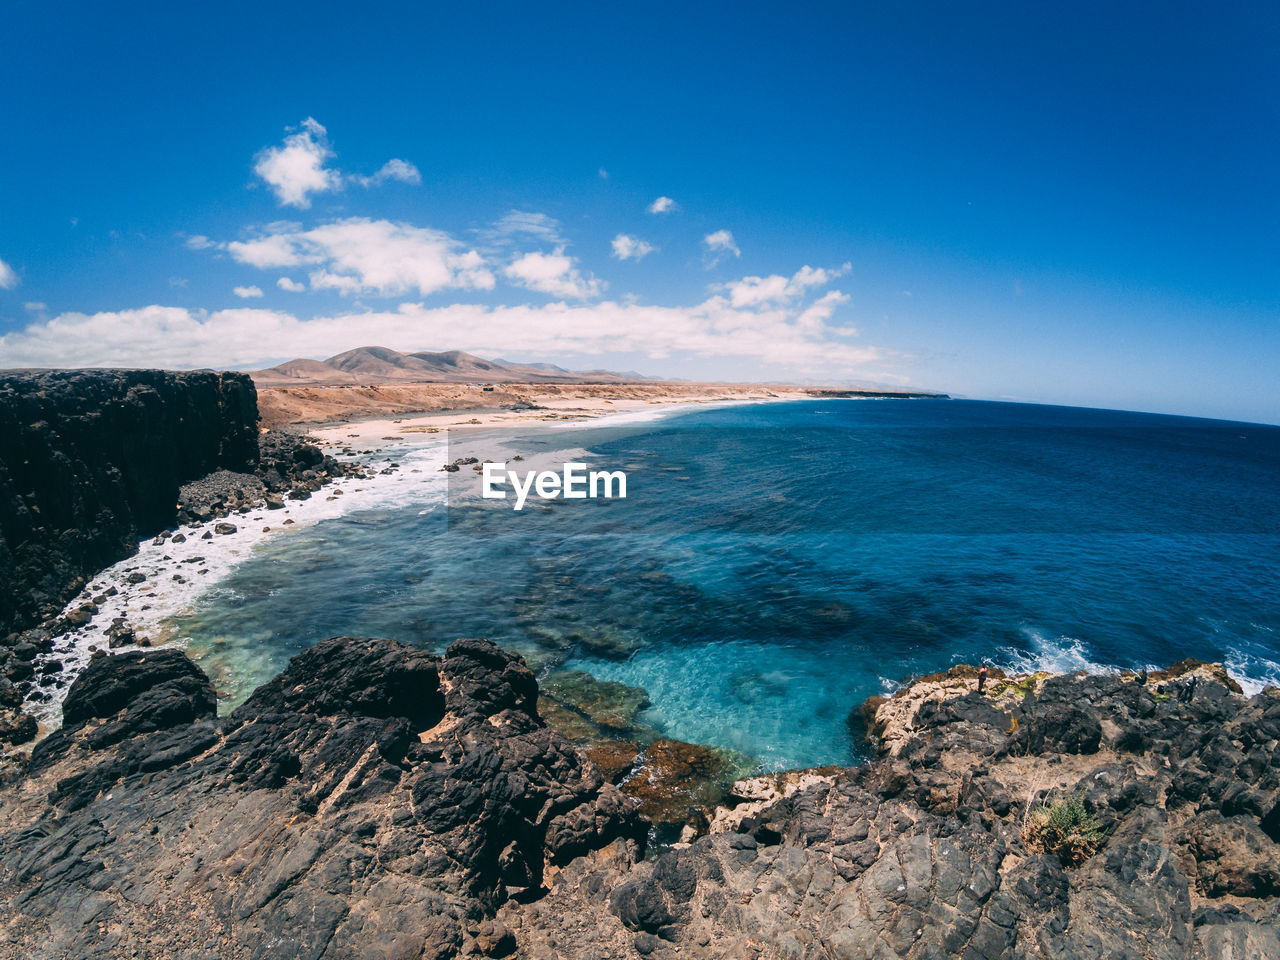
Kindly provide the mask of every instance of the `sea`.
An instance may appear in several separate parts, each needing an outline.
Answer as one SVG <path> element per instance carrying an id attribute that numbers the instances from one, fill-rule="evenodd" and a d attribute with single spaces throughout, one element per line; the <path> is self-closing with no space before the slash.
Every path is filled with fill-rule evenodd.
<path id="1" fill-rule="evenodd" d="M 397 483 L 348 489 L 319 520 L 259 539 L 173 605 L 166 627 L 214 677 L 228 709 L 317 640 L 336 635 L 385 636 L 440 651 L 458 637 L 486 637 L 521 653 L 540 675 L 571 668 L 643 688 L 650 699 L 642 720 L 675 739 L 739 750 L 768 770 L 857 762 L 865 749 L 850 716 L 867 696 L 888 694 L 912 677 L 982 660 L 1012 671 L 1103 671 L 1165 665 L 1189 656 L 1223 662 L 1249 693 L 1280 682 L 1280 427 L 1104 410 L 961 400 L 825 399 L 687 408 L 652 419 L 523 426 L 446 438 L 409 435 L 372 459 L 395 465 Z M 506 501 L 478 499 L 472 467 L 442 474 L 440 465 L 462 455 L 548 465 L 571 459 L 627 474 L 627 498 L 531 502 L 519 512 Z"/>

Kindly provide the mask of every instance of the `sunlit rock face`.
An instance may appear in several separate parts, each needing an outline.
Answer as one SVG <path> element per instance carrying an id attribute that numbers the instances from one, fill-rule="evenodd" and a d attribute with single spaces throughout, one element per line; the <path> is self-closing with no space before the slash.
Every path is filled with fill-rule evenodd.
<path id="1" fill-rule="evenodd" d="M 524 661 L 483 640 L 458 640 L 442 657 L 391 641 L 337 637 L 314 646 L 222 720 L 208 678 L 178 650 L 152 649 L 95 658 L 69 691 L 63 728 L 36 745 L 26 775 L 0 786 L 1 956 L 444 957 L 615 958 L 1001 958 L 1137 956 L 1175 960 L 1280 955 L 1280 690 L 1245 698 L 1218 666 L 1186 662 L 1147 677 L 1040 674 L 998 678 L 981 693 L 965 670 L 928 677 L 863 710 L 878 755 L 868 764 L 756 776 L 708 794 L 726 761 L 703 748 L 660 738 L 633 740 L 644 692 L 577 674 L 549 677 L 545 696 Z M 636 757 L 616 788 L 589 757 L 604 744 Z M 664 809 L 683 827 L 678 841 L 642 856 Z M 580 748 L 546 725 L 540 707 L 591 738 Z"/>
<path id="2" fill-rule="evenodd" d="M 551 875 L 574 857 L 609 845 L 627 862 L 640 855 L 648 825 L 622 795 L 536 714 L 537 684 L 521 660 L 484 641 L 458 641 L 441 657 L 390 641 L 336 637 L 297 656 L 286 670 L 220 721 L 209 679 L 177 649 L 146 650 L 96 658 L 74 684 L 65 705 L 66 725 L 37 745 L 26 777 L 0 794 L 6 831 L 0 839 L 0 895 L 8 922 L 0 954 L 29 957 L 164 955 L 317 957 L 360 956 L 446 957 L 507 941 L 490 918 L 506 900 L 536 898 Z"/>

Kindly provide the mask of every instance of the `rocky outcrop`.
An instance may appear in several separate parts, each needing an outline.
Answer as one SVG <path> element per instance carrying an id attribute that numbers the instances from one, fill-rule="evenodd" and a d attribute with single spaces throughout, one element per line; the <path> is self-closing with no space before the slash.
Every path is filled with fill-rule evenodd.
<path id="1" fill-rule="evenodd" d="M 630 800 L 538 715 L 538 686 L 521 660 L 483 641 L 457 641 L 442 658 L 388 641 L 339 638 L 304 653 L 227 718 L 216 720 L 208 680 L 176 650 L 152 650 L 95 659 L 67 696 L 65 727 L 35 747 L 27 777 L 0 790 L 0 957 L 506 957 L 582 960 L 679 957 L 850 960 L 854 958 L 1154 958 L 1280 957 L 1280 689 L 1246 699 L 1211 665 L 1182 665 L 1149 683 L 1121 676 L 1003 677 L 980 695 L 964 673 L 927 678 L 870 712 L 879 756 L 863 766 L 777 774 L 736 783 L 704 835 L 640 860 L 647 826 Z M 639 695 L 566 675 L 552 686 L 606 726 L 633 718 Z M 1068 848 L 1051 839 L 1074 831 L 1088 840 Z"/>
<path id="2" fill-rule="evenodd" d="M 264 433 L 258 439 L 259 454 L 255 471 L 250 473 L 223 470 L 204 476 L 184 485 L 179 492 L 175 520 L 181 524 L 197 524 L 239 513 L 244 514 L 259 506 L 269 509 L 282 509 L 286 500 L 306 500 L 325 485 L 343 477 L 364 478 L 367 474 L 364 464 L 349 460 L 340 461 L 324 453 L 309 436 L 272 430 Z"/>
<path id="3" fill-rule="evenodd" d="M 759 779 L 734 786 L 741 808 L 722 809 L 709 834 L 630 868 L 607 854 L 592 854 L 566 867 L 541 901 L 498 912 L 527 957 L 572 960 L 600 957 L 799 958 L 1165 958 L 1278 957 L 1280 944 L 1280 689 L 1245 700 L 1206 665 L 1192 665 L 1145 685 L 1130 676 L 1005 678 L 980 696 L 964 674 L 933 677 L 872 712 L 871 725 L 883 735 L 878 759 L 863 766 Z M 1100 839 L 1079 864 L 1046 850 L 1028 827 L 1073 798 Z M 1190 671 L 1201 677 L 1190 703 L 1179 698 Z"/>
<path id="4" fill-rule="evenodd" d="M 180 485 L 219 469 L 252 470 L 258 460 L 256 392 L 247 374 L 142 370 L 72 370 L 68 371 L 12 371 L 0 374 L 0 638 L 53 616 L 82 586 L 86 576 L 133 553 L 138 539 L 173 522 Z"/>
<path id="5" fill-rule="evenodd" d="M 0 957 L 145 957 L 294 958 L 507 956 L 516 942 L 494 914 L 503 903 L 536 899 L 558 871 L 579 855 L 607 848 L 621 868 L 641 854 L 647 825 L 629 802 L 536 714 L 537 684 L 521 660 L 483 641 L 457 641 L 442 658 L 390 641 L 337 637 L 297 656 L 285 671 L 223 720 L 215 718 L 213 691 L 203 674 L 177 650 L 139 651 L 94 659 L 68 693 L 64 727 L 36 745 L 26 777 L 0 793 Z"/>

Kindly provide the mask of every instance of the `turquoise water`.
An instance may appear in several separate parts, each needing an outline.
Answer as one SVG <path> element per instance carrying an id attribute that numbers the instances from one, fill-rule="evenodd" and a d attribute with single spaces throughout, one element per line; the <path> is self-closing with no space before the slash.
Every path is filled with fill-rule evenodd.
<path id="1" fill-rule="evenodd" d="M 486 636 L 521 651 L 540 672 L 570 666 L 646 688 L 653 703 L 645 720 L 678 739 L 738 748 L 772 769 L 851 761 L 860 750 L 846 723 L 851 707 L 911 675 L 985 658 L 1012 668 L 1132 667 L 1194 656 L 1224 661 L 1252 688 L 1280 676 L 1280 428 L 1102 411 L 962 401 L 818 401 L 702 410 L 641 425 L 541 433 L 507 440 L 505 455 L 550 455 L 557 449 L 585 448 L 593 465 L 628 471 L 628 499 L 533 505 L 516 514 L 507 504 L 451 496 L 449 503 L 395 505 L 336 518 L 265 545 L 201 600 L 177 625 L 234 700 L 280 669 L 291 655 L 328 635 L 384 635 L 439 649 L 459 636 Z"/>

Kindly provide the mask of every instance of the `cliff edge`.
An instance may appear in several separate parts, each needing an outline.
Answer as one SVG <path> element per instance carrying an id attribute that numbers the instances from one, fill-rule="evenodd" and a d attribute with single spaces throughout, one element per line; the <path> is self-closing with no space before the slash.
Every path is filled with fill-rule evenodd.
<path id="1" fill-rule="evenodd" d="M 0 372 L 0 638 L 53 616 L 83 585 L 83 578 L 134 553 L 139 536 L 151 534 L 173 522 L 180 485 L 220 469 L 251 470 L 258 461 L 258 412 L 253 382 L 246 374 L 147 370 L 50 370 Z"/>

